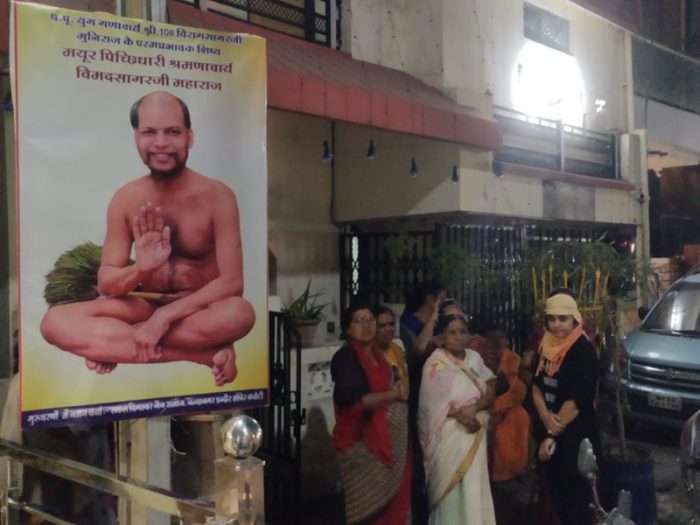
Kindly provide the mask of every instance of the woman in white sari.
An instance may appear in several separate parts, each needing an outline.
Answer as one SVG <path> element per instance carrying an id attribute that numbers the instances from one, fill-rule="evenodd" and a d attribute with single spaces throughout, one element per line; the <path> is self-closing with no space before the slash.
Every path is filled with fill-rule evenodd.
<path id="1" fill-rule="evenodd" d="M 472 525 L 496 525 L 489 481 L 486 436 L 488 417 L 487 409 L 494 401 L 494 376 L 475 351 L 466 348 L 468 337 L 466 322 L 461 316 L 450 315 L 438 319 L 435 332 L 441 346 L 433 352 L 424 365 L 419 400 L 418 421 L 419 435 L 424 454 L 424 462 L 428 487 L 428 497 L 431 510 L 429 525 L 467 524 Z"/>

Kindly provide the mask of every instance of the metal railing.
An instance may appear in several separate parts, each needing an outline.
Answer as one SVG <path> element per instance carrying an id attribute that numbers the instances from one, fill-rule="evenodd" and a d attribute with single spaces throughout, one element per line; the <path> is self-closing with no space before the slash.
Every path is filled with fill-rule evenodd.
<path id="1" fill-rule="evenodd" d="M 635 94 L 643 98 L 657 101 L 681 109 L 700 114 L 700 60 L 642 37 L 635 36 L 632 41 L 634 84 Z"/>
<path id="2" fill-rule="evenodd" d="M 330 0 L 299 0 L 295 1 L 285 0 L 178 0 L 184 3 L 196 7 L 248 22 L 252 24 L 265 27 L 320 44 L 331 46 L 331 5 Z"/>
<path id="3" fill-rule="evenodd" d="M 7 459 L 8 485 L 0 491 L 0 524 L 10 524 L 9 517 L 12 508 L 37 516 L 51 523 L 62 525 L 71 523 L 49 513 L 33 504 L 22 500 L 22 494 L 12 464 L 16 463 L 119 497 L 126 498 L 130 501 L 193 523 L 215 523 L 214 503 L 204 506 L 201 499 L 194 502 L 180 497 L 173 492 L 132 479 L 121 476 L 75 461 L 46 452 L 33 449 L 5 440 L 0 440 L 0 457 Z"/>
<path id="4" fill-rule="evenodd" d="M 507 108 L 497 107 L 494 111 L 495 118 L 501 125 L 503 132 L 503 148 L 496 153 L 496 159 L 500 161 L 603 178 L 614 179 L 619 178 L 619 169 L 617 135 L 602 133 L 564 124 L 559 121 L 530 116 Z"/>

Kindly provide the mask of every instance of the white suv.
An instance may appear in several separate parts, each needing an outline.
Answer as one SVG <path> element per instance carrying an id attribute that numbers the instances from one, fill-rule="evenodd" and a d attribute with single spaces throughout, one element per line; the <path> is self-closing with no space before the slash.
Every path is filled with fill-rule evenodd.
<path id="1" fill-rule="evenodd" d="M 675 282 L 645 317 L 640 327 L 631 332 L 622 342 L 623 349 L 621 361 L 621 390 L 625 417 L 673 426 L 680 426 L 695 412 L 700 409 L 700 274 L 685 276 Z M 612 395 L 616 378 L 609 370 L 608 382 L 612 387 L 607 392 Z"/>

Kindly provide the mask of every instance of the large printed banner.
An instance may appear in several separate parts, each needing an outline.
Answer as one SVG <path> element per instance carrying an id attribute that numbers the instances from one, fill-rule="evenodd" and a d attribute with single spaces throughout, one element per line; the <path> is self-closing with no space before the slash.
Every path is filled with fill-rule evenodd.
<path id="1" fill-rule="evenodd" d="M 265 40 L 254 36 L 216 32 L 17 2 L 12 16 L 12 71 L 16 121 L 20 259 L 21 412 L 23 428 L 263 405 L 268 398 L 267 325 L 267 192 L 265 138 L 266 98 Z"/>

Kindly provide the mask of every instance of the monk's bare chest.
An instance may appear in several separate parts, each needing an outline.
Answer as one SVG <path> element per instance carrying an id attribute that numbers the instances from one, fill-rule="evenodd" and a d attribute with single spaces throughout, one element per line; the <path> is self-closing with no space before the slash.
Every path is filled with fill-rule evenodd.
<path id="1" fill-rule="evenodd" d="M 214 250 L 213 219 L 211 209 L 211 204 L 200 194 L 177 196 L 164 196 L 153 193 L 148 200 L 155 206 L 159 207 L 165 225 L 170 227 L 171 236 L 172 256 L 178 258 L 197 260 L 208 258 Z"/>

